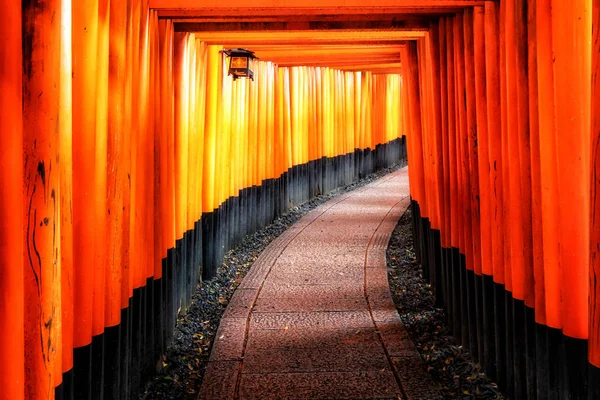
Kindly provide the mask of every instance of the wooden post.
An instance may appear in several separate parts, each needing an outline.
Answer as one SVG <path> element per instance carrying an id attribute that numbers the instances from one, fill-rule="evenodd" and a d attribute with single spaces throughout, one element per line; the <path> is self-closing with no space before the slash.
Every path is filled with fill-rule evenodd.
<path id="1" fill-rule="evenodd" d="M 57 353 L 58 346 L 62 346 L 61 329 L 61 314 L 60 213 L 60 162 L 59 137 L 57 130 L 59 126 L 60 72 L 61 6 L 58 1 L 46 1 L 41 12 L 37 4 L 29 4 L 22 7 L 23 19 L 23 74 L 23 149 L 12 154 L 21 154 L 24 177 L 22 189 L 24 234 L 23 251 L 24 314 L 24 367 L 27 372 L 24 384 L 24 395 L 25 399 L 52 398 L 55 384 L 60 382 L 62 376 L 56 376 L 55 363 L 61 361 L 62 355 Z M 20 93 L 8 85 L 9 101 L 20 101 L 13 96 Z M 18 110 L 6 118 L 9 124 L 19 121 Z M 9 145 L 19 144 L 19 128 L 14 132 L 2 132 L 11 135 L 16 134 L 15 142 L 8 141 Z M 12 222 L 12 234 L 18 234 L 18 224 Z M 13 214 L 22 207 L 16 207 L 7 211 Z M 22 247 L 16 245 L 7 252 L 13 252 Z M 9 374 L 14 379 L 19 376 L 18 369 L 15 375 Z M 4 162 L 10 163 L 10 158 L 2 157 Z M 19 40 L 15 32 L 11 39 Z M 11 324 L 18 322 L 20 318 L 15 314 L 16 319 Z M 15 289 L 19 290 L 21 286 L 16 282 Z M 21 307 L 17 299 L 17 311 Z M 20 266 L 16 262 L 11 268 Z M 10 109 L 16 105 L 6 105 Z M 6 73 L 12 73 L 8 67 Z M 22 341 L 17 339 L 17 345 Z"/>
<path id="2" fill-rule="evenodd" d="M 538 76 L 538 110 L 540 154 L 540 168 L 541 200 L 543 246 L 544 278 L 546 313 L 546 323 L 548 327 L 560 329 L 562 325 L 561 286 L 561 267 L 559 251 L 560 241 L 559 233 L 558 184 L 556 155 L 555 116 L 552 41 L 551 8 L 549 0 L 536 0 L 536 24 Z"/>
<path id="3" fill-rule="evenodd" d="M 74 319 L 74 347 L 81 347 L 91 344 L 93 312 L 93 302 L 95 254 L 94 242 L 95 238 L 95 214 L 90 210 L 95 210 L 95 157 L 90 155 L 95 155 L 96 101 L 98 22 L 98 0 L 90 0 L 73 8 L 72 22 L 73 26 L 73 193 L 73 214 L 74 228 L 73 233 Z"/>
<path id="4" fill-rule="evenodd" d="M 593 37 L 592 41 L 593 45 L 592 85 L 591 156 L 591 208 L 590 231 L 591 235 L 590 246 L 590 290 L 589 361 L 595 368 L 600 368 L 600 287 L 598 283 L 600 279 L 600 79 L 598 79 L 600 75 L 600 3 L 596 1 L 593 6 Z M 593 384 L 596 388 L 598 383 Z"/>
<path id="5" fill-rule="evenodd" d="M 559 1 L 552 0 L 552 34 L 553 42 L 557 150 L 560 215 L 560 224 L 562 279 L 563 332 L 567 336 L 575 338 L 586 339 L 588 335 L 588 276 L 589 258 L 587 254 L 589 239 L 590 202 L 589 195 L 590 183 L 588 177 L 590 173 L 590 127 L 591 87 L 590 83 L 591 69 L 591 11 L 585 2 L 577 2 L 568 5 Z"/>
<path id="6" fill-rule="evenodd" d="M 0 200 L 0 325 L 4 327 L 0 343 L 0 352 L 6 361 L 0 364 L 0 386 L 5 399 L 24 400 L 24 299 L 24 266 L 30 267 L 28 261 L 23 258 L 23 243 L 24 225 L 23 212 L 26 206 L 23 194 L 23 131 L 22 108 L 22 84 L 23 66 L 22 49 L 21 4 L 10 0 L 1 1 L 3 11 L 0 17 L 0 40 L 3 44 L 0 48 L 0 92 L 0 107 L 3 111 L 3 116 L 0 122 L 0 140 L 2 144 L 0 151 L 0 191 L 3 195 Z"/>
<path id="7" fill-rule="evenodd" d="M 475 86 L 476 112 L 477 135 L 478 171 L 479 182 L 480 214 L 481 272 L 486 275 L 493 275 L 492 252 L 491 236 L 492 226 L 490 182 L 489 178 L 491 171 L 489 157 L 488 120 L 487 107 L 487 92 L 485 54 L 486 54 L 485 33 L 485 7 L 475 7 L 473 15 L 473 34 L 474 58 L 473 63 L 475 78 L 474 82 Z"/>

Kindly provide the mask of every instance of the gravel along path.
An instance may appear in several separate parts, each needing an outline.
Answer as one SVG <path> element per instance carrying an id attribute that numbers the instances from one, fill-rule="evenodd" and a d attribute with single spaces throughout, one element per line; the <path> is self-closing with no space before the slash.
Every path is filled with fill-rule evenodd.
<path id="1" fill-rule="evenodd" d="M 235 290 L 251 267 L 253 263 L 270 242 L 276 238 L 308 212 L 336 196 L 363 186 L 405 165 L 404 162 L 370 175 L 359 181 L 316 198 L 293 209 L 265 228 L 249 236 L 236 248 L 227 253 L 216 277 L 210 281 L 201 283 L 193 296 L 187 311 L 179 315 L 173 342 L 168 348 L 162 359 L 157 364 L 157 373 L 141 392 L 140 399 L 147 400 L 186 400 L 197 399 L 203 376 L 209 359 L 213 340 L 219 325 L 220 320 Z"/>
<path id="2" fill-rule="evenodd" d="M 471 359 L 468 351 L 457 345 L 445 321 L 444 310 L 434 307 L 434 294 L 430 286 L 421 276 L 421 269 L 416 260 L 413 244 L 411 221 L 411 209 L 409 208 L 402 217 L 392 235 L 387 252 L 388 278 L 391 292 L 402 321 L 412 340 L 415 344 L 432 378 L 440 385 L 444 399 L 505 399 L 499 392 L 496 384 L 489 379 Z"/>

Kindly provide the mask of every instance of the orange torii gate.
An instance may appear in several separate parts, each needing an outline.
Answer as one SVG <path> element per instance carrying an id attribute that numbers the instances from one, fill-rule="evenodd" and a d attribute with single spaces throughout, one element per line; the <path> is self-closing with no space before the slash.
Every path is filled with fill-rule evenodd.
<path id="1" fill-rule="evenodd" d="M 597 1 L 519 0 L 385 0 L 345 2 L 342 8 L 333 0 L 310 0 L 283 7 L 276 0 L 248 1 L 186 0 L 91 0 L 75 4 L 70 0 L 47 0 L 19 5 L 3 0 L 0 18 L 1 136 L 0 323 L 1 330 L 0 399 L 87 397 L 92 390 L 109 399 L 134 390 L 167 343 L 179 309 L 185 307 L 199 277 L 210 278 L 226 249 L 291 206 L 403 156 L 406 139 L 420 260 L 457 337 L 511 396 L 544 398 L 567 393 L 577 398 L 600 397 L 600 290 L 596 284 L 600 266 L 600 179 L 597 73 L 599 6 Z M 256 82 L 228 80 L 220 49 L 240 45 L 252 46 L 263 60 L 256 65 Z"/>

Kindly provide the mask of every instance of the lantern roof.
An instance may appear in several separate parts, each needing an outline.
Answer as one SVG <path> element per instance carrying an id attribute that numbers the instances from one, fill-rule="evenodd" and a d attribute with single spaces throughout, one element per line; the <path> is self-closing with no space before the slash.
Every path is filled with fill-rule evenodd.
<path id="1" fill-rule="evenodd" d="M 254 59 L 258 59 L 254 52 L 246 49 L 240 48 L 234 48 L 230 49 L 225 49 L 221 51 L 226 54 L 228 56 L 243 56 Z"/>

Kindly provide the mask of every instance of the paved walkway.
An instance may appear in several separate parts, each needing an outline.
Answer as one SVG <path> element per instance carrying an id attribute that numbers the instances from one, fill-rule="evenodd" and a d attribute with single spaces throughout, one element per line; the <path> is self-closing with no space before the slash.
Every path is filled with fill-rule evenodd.
<path id="1" fill-rule="evenodd" d="M 386 265 L 386 247 L 395 225 L 409 204 L 408 171 L 404 168 L 355 191 L 337 197 L 310 212 L 265 249 L 235 293 L 221 321 L 199 399 L 434 399 L 438 397 L 423 369 L 423 365 L 399 318 L 389 292 Z"/>

